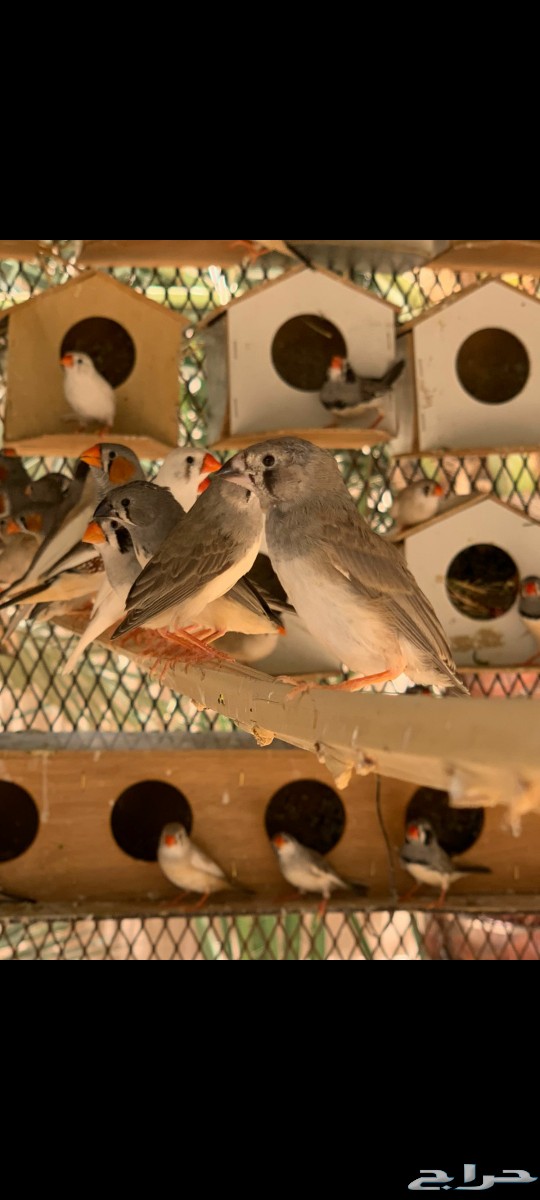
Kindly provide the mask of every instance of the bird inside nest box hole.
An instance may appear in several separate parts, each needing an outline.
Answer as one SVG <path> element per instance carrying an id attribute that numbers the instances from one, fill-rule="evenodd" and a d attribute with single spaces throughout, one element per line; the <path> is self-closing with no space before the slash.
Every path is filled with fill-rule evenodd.
<path id="1" fill-rule="evenodd" d="M 133 447 L 144 459 L 161 457 L 178 442 L 179 355 L 182 334 L 188 322 L 181 316 L 102 273 L 90 271 L 12 308 L 7 315 L 7 380 L 5 438 L 21 453 L 59 454 L 76 457 L 88 446 L 88 434 L 113 431 L 118 440 L 134 441 Z"/>

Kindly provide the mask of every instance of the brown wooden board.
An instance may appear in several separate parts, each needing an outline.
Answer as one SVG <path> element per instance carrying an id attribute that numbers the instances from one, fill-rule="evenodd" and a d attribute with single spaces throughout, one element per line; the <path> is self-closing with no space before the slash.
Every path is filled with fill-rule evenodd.
<path id="1" fill-rule="evenodd" d="M 121 790 L 143 780 L 160 780 L 179 788 L 189 800 L 194 816 L 193 834 L 223 867 L 257 892 L 253 902 L 240 897 L 234 905 L 247 911 L 269 896 L 279 904 L 289 889 L 282 879 L 266 835 L 264 820 L 268 800 L 278 789 L 293 780 L 311 779 L 328 783 L 324 767 L 297 750 L 171 752 L 154 750 L 135 752 L 4 753 L 0 761 L 3 779 L 19 784 L 31 794 L 42 816 L 38 835 L 30 849 L 17 860 L 0 865 L 0 888 L 44 903 L 73 902 L 90 911 L 94 901 L 137 905 L 143 910 L 175 896 L 175 889 L 165 881 L 157 864 L 133 860 L 118 847 L 111 834 L 110 821 L 113 806 Z M 517 895 L 538 895 L 538 865 L 540 858 L 540 821 L 536 815 L 526 816 L 520 839 L 503 829 L 500 812 L 488 811 L 483 836 L 466 857 L 471 861 L 491 867 L 494 875 L 461 880 L 452 891 L 453 896 L 503 895 L 509 902 Z M 337 870 L 370 886 L 369 904 L 389 894 L 388 854 L 376 813 L 374 778 L 356 778 L 341 796 L 347 814 L 343 838 L 329 856 Z M 404 812 L 416 788 L 413 784 L 385 779 L 381 792 L 382 816 L 395 857 L 403 840 Z M 407 891 L 411 879 L 397 867 L 398 890 Z M 224 908 L 230 907 L 229 897 L 223 896 Z"/>

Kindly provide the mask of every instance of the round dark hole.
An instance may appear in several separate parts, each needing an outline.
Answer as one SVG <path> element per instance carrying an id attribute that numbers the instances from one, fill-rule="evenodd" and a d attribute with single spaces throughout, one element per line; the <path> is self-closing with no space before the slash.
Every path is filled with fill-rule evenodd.
<path id="1" fill-rule="evenodd" d="M 94 317 L 80 321 L 69 329 L 62 342 L 60 358 L 70 352 L 82 351 L 90 356 L 96 368 L 113 387 L 117 387 L 124 383 L 131 373 L 135 364 L 136 356 L 135 345 L 131 337 L 119 323 L 108 318 Z"/>
<path id="2" fill-rule="evenodd" d="M 468 548 L 457 555 L 449 566 L 446 578 L 446 590 L 451 603 L 461 614 L 473 620 L 493 620 L 504 615 L 512 608 L 519 594 L 520 582 L 518 570 L 512 558 L 503 550 L 491 544 L 480 544 Z"/>
<path id="3" fill-rule="evenodd" d="M 276 334 L 272 346 L 272 361 L 279 376 L 289 385 L 300 390 L 311 392 L 320 390 L 325 382 L 331 361 L 334 356 L 347 357 L 347 349 L 346 344 L 340 332 L 330 321 L 316 314 L 306 314 L 295 317 L 283 324 Z"/>
<path id="4" fill-rule="evenodd" d="M 281 831 L 293 836 L 305 846 L 321 854 L 326 854 L 335 847 L 343 836 L 346 818 L 344 807 L 340 798 L 329 786 L 313 780 L 293 781 L 279 790 L 271 799 L 266 810 L 265 825 L 269 839 Z"/>
<path id="5" fill-rule="evenodd" d="M 458 353 L 456 368 L 458 377 L 465 390 L 475 399 L 483 403 L 496 405 L 506 403 L 518 395 L 526 385 L 530 372 L 530 363 L 526 348 L 517 337 L 505 330 L 496 328 L 488 328 L 477 332 L 466 340 Z"/>
<path id="6" fill-rule="evenodd" d="M 418 790 L 411 799 L 406 814 L 406 825 L 415 820 L 426 819 L 430 821 L 434 829 L 438 842 L 449 855 L 463 854 L 477 842 L 483 830 L 485 818 L 484 809 L 467 809 L 459 810 L 450 808 L 448 793 L 427 787 Z"/>
<path id="7" fill-rule="evenodd" d="M 31 846 L 37 835 L 39 824 L 39 813 L 33 799 L 27 791 L 15 784 L 2 781 L 0 785 L 0 862 L 7 862 L 18 858 Z"/>
<path id="8" fill-rule="evenodd" d="M 113 835 L 117 843 L 124 852 L 133 858 L 147 862 L 156 862 L 159 839 L 163 827 L 168 823 L 177 822 L 183 823 L 189 835 L 192 828 L 193 820 L 191 808 L 185 796 L 173 786 L 161 781 L 150 780 L 138 783 L 126 789 L 117 799 L 111 814 L 111 826 Z"/>

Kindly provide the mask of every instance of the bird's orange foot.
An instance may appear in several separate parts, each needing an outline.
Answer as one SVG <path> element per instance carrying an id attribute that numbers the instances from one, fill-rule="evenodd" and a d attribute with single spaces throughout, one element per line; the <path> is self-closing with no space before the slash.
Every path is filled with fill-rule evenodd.
<path id="1" fill-rule="evenodd" d="M 433 911 L 438 910 L 443 908 L 445 904 L 447 895 L 447 890 L 443 889 L 440 894 L 440 895 L 436 901 L 428 906 L 429 911 Z"/>
<path id="2" fill-rule="evenodd" d="M 406 903 L 412 899 L 421 889 L 422 884 L 417 883 L 406 893 L 399 897 L 399 904 Z"/>
<path id="3" fill-rule="evenodd" d="M 374 675 L 350 680 L 337 684 L 321 684 L 314 682 L 298 681 L 286 676 L 277 677 L 277 682 L 292 683 L 296 686 L 287 696 L 287 700 L 291 700 L 311 690 L 330 690 L 354 693 L 367 687 L 378 685 L 391 681 L 396 678 L 395 673 L 389 671 Z"/>
<path id="4" fill-rule="evenodd" d="M 183 891 L 167 901 L 163 903 L 162 907 L 163 911 L 168 911 L 172 909 L 177 908 L 185 899 L 190 893 L 187 891 Z"/>

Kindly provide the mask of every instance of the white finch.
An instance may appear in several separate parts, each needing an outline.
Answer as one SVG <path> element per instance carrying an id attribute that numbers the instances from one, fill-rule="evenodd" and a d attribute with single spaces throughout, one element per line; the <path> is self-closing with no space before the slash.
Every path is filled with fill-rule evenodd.
<path id="1" fill-rule="evenodd" d="M 406 566 L 397 548 L 372 531 L 360 515 L 332 456 L 302 439 L 286 438 L 260 443 L 234 456 L 212 480 L 208 495 L 223 481 L 254 492 L 266 514 L 266 534 L 271 563 L 291 603 L 311 634 L 360 677 L 334 687 L 350 692 L 372 684 L 380 684 L 406 674 L 413 682 L 447 689 L 456 694 L 469 695 L 459 678 L 444 632 L 430 604 Z"/>
<path id="2" fill-rule="evenodd" d="M 314 893 L 321 895 L 326 903 L 330 899 L 332 892 L 352 890 L 359 894 L 366 894 L 368 889 L 362 885 L 346 881 L 340 877 L 325 858 L 304 846 L 296 839 L 289 834 L 282 832 L 272 838 L 271 843 L 278 859 L 280 869 L 285 879 L 302 895 Z"/>
<path id="3" fill-rule="evenodd" d="M 190 511 L 198 498 L 201 483 L 212 473 L 220 470 L 221 464 L 211 453 L 199 448 L 184 447 L 173 451 L 167 456 L 153 482 L 161 487 L 168 488 L 177 501 L 186 512 Z"/>
<path id="4" fill-rule="evenodd" d="M 400 492 L 394 500 L 391 512 L 393 518 L 399 528 L 408 528 L 430 519 L 437 514 L 444 491 L 443 487 L 435 481 L 427 480 L 417 481 Z"/>
<path id="5" fill-rule="evenodd" d="M 161 834 L 158 850 L 158 862 L 165 877 L 184 893 L 197 893 L 201 895 L 201 899 L 196 907 L 201 907 L 211 894 L 238 889 L 246 890 L 228 878 L 220 866 L 190 839 L 184 826 L 179 823 L 172 823 L 165 826 Z"/>
<path id="6" fill-rule="evenodd" d="M 405 842 L 400 852 L 400 863 L 416 880 L 416 885 L 406 898 L 410 898 L 425 884 L 440 889 L 440 896 L 436 907 L 444 905 L 448 890 L 453 883 L 469 874 L 491 874 L 490 869 L 466 864 L 454 864 L 453 860 L 442 848 L 437 840 L 433 827 L 428 820 L 424 819 L 410 822 L 406 829 Z"/>
<path id="7" fill-rule="evenodd" d="M 106 428 L 113 428 L 116 409 L 116 396 L 111 384 L 99 373 L 89 355 L 80 351 L 65 353 L 61 360 L 64 373 L 64 395 L 69 405 L 83 424 L 96 423 Z"/>

